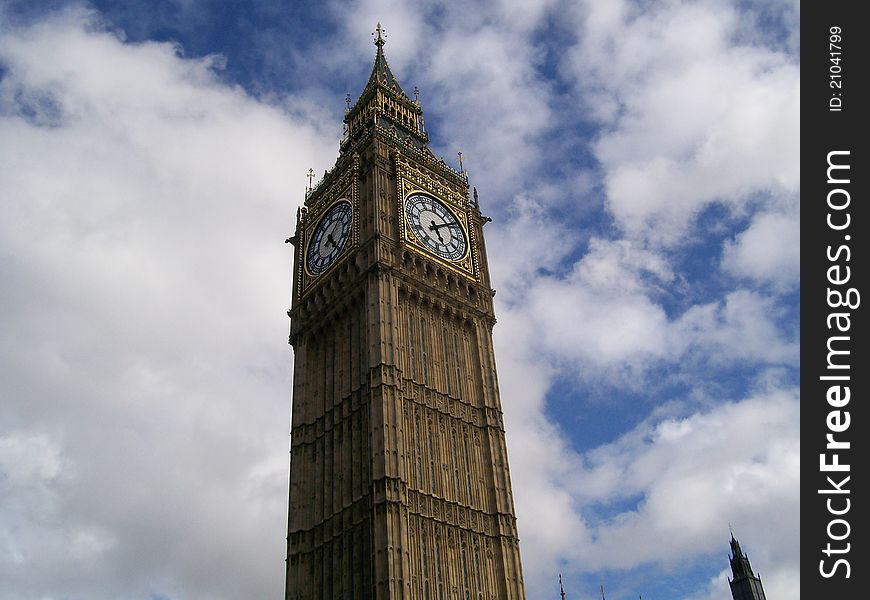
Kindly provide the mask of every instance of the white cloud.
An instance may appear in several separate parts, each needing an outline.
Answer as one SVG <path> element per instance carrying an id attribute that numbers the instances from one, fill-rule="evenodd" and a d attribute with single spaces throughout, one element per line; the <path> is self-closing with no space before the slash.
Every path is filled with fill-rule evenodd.
<path id="1" fill-rule="evenodd" d="M 552 354 L 599 367 L 622 368 L 632 366 L 642 367 L 647 363 L 663 356 L 668 352 L 667 317 L 663 310 L 641 293 L 615 293 L 610 290 L 600 291 L 581 285 L 573 285 L 569 282 L 550 280 L 539 280 L 532 291 L 529 309 L 534 316 L 541 345 Z"/>
<path id="2" fill-rule="evenodd" d="M 795 341 L 784 335 L 777 324 L 777 312 L 773 299 L 748 290 L 737 290 L 709 303 L 692 305 L 681 314 L 671 317 L 654 298 L 662 292 L 674 293 L 672 287 L 679 286 L 664 257 L 625 241 L 607 241 L 593 239 L 586 254 L 565 278 L 538 276 L 529 286 L 523 305 L 532 324 L 527 343 L 554 361 L 569 361 L 583 379 L 613 378 L 621 384 L 633 387 L 645 385 L 644 373 L 653 367 L 685 361 L 691 365 L 743 363 L 793 364 L 797 357 Z"/>
<path id="3" fill-rule="evenodd" d="M 558 265 L 572 250 L 575 243 L 575 232 L 546 214 L 544 203 L 536 196 L 521 194 L 514 197 L 508 210 L 501 208 L 505 217 L 485 227 L 486 242 L 492 281 L 497 282 L 500 290 L 499 303 L 505 297 L 510 304 L 523 301 L 537 279 L 536 273 L 540 269 L 556 269 Z"/>
<path id="4" fill-rule="evenodd" d="M 723 269 L 736 275 L 749 278 L 763 284 L 767 282 L 780 289 L 791 289 L 799 283 L 800 269 L 800 225 L 798 215 L 773 212 L 756 214 L 749 227 L 731 241 L 725 243 L 723 258 Z"/>
<path id="5" fill-rule="evenodd" d="M 672 340 L 686 351 L 698 353 L 711 364 L 735 362 L 751 362 L 755 364 L 796 364 L 798 357 L 798 346 L 793 337 L 796 332 L 783 332 L 776 323 L 776 308 L 772 299 L 747 290 L 737 290 L 726 295 L 722 301 L 694 306 L 684 313 L 675 324 Z M 792 334 L 785 338 L 784 333 Z"/>
<path id="6" fill-rule="evenodd" d="M 714 551 L 721 543 L 715 534 L 723 528 L 717 517 L 731 513 L 738 520 L 763 518 L 756 509 L 774 499 L 783 511 L 797 512 L 798 502 L 792 495 L 799 477 L 799 424 L 797 399 L 792 392 L 773 390 L 734 404 L 726 404 L 707 412 L 697 413 L 681 419 L 671 418 L 643 426 L 641 430 L 629 433 L 613 444 L 596 449 L 589 458 L 593 470 L 617 470 L 617 488 L 600 490 L 588 500 L 608 501 L 619 495 L 644 494 L 637 509 L 622 513 L 599 528 L 596 552 L 603 563 L 615 565 L 620 561 L 668 561 L 678 559 L 696 544 Z M 668 535 L 667 548 L 660 548 L 659 537 Z M 585 491 L 582 477 L 575 482 L 580 494 Z"/>
<path id="7" fill-rule="evenodd" d="M 94 14 L 72 9 L 28 28 L 4 30 L 0 58 L 6 71 L 0 84 L 0 187 L 3 191 L 0 239 L 4 324 L 0 338 L 5 409 L 0 426 L 6 481 L 30 508 L 6 504 L 0 511 L 0 529 L 8 533 L 0 560 L 0 580 L 27 597 L 72 595 L 102 598 L 137 595 L 264 597 L 281 593 L 284 534 L 276 524 L 286 523 L 287 421 L 289 414 L 290 354 L 286 339 L 290 252 L 284 244 L 309 164 L 330 165 L 336 149 L 313 120 L 289 116 L 217 81 L 218 57 L 184 59 L 170 43 L 127 44 L 101 28 Z M 26 445 L 30 463 L 14 459 Z M 26 484 L 8 474 L 31 474 Z"/>
<path id="8" fill-rule="evenodd" d="M 530 350 L 508 360 L 509 369 L 533 358 L 572 368 L 582 379 L 609 378 L 620 386 L 643 390 L 650 384 L 643 375 L 650 366 L 664 366 L 684 377 L 707 372 L 712 378 L 721 367 L 797 364 L 795 332 L 782 329 L 779 292 L 794 286 L 797 256 L 781 246 L 761 257 L 775 232 L 792 234 L 797 218 L 799 151 L 797 61 L 760 36 L 745 44 L 754 28 L 745 15 L 724 2 L 636 4 L 625 2 L 590 2 L 563 16 L 576 20 L 577 44 L 566 49 L 560 72 L 574 82 L 584 110 L 603 125 L 593 146 L 605 185 L 606 209 L 619 229 L 613 239 L 591 238 L 587 252 L 565 273 L 540 274 L 529 268 L 524 283 L 506 288 L 509 298 L 498 297 L 527 336 L 509 335 Z M 533 426 L 544 407 L 533 388 L 512 377 L 513 386 L 502 386 L 507 414 L 516 411 L 507 435 L 520 437 L 524 454 L 548 456 L 545 469 L 512 460 L 518 507 L 537 515 L 528 526 L 520 513 L 523 550 L 536 570 L 526 575 L 534 589 L 543 589 L 560 561 L 573 569 L 634 568 L 651 563 L 670 570 L 677 562 L 721 552 L 727 520 L 751 532 L 766 572 L 765 584 L 795 598 L 800 591 L 787 581 L 797 565 L 797 400 L 792 392 L 773 389 L 733 404 L 721 404 L 681 418 L 654 416 L 610 444 L 579 455 L 563 438 L 583 433 Z M 664 309 L 699 282 L 686 280 L 674 258 L 711 235 L 722 235 L 697 218 L 711 205 L 722 205 L 733 217 L 748 218 L 749 228 L 725 244 L 721 268 L 754 284 L 770 285 L 770 295 L 749 288 L 727 290 L 675 312 Z M 505 264 L 523 263 L 523 248 L 502 244 Z M 564 529 L 549 524 L 540 514 L 561 514 Z M 559 240 L 561 232 L 556 226 L 545 239 Z M 590 521 L 604 506 L 607 519 Z M 513 352 L 499 341 L 500 357 Z M 716 277 L 715 256 L 706 275 Z M 717 594 L 728 595 L 727 581 Z"/>
<path id="9" fill-rule="evenodd" d="M 505 195 L 516 189 L 543 158 L 534 138 L 544 129 L 552 125 L 554 116 L 548 102 L 550 96 L 547 85 L 539 79 L 525 54 L 516 51 L 517 33 L 506 23 L 484 24 L 469 29 L 467 21 L 465 28 L 444 33 L 429 57 L 428 77 L 435 82 L 435 89 L 427 93 L 438 101 L 422 107 L 440 118 L 441 126 L 434 141 L 451 140 L 445 150 L 452 164 L 457 151 L 463 152 L 465 165 L 482 187 L 481 192 L 493 199 L 488 202 L 502 204 Z"/>
<path id="10" fill-rule="evenodd" d="M 758 46 L 736 46 L 732 39 L 740 21 L 734 8 L 720 2 L 666 3 L 640 8 L 599 3 L 586 4 L 581 41 L 571 52 L 571 71 L 591 107 L 603 106 L 597 115 L 609 125 L 594 147 L 606 173 L 607 206 L 626 235 L 673 246 L 692 234 L 695 218 L 710 203 L 722 203 L 740 212 L 759 194 L 793 195 L 799 186 L 799 72 L 797 63 L 784 54 Z"/>
<path id="11" fill-rule="evenodd" d="M 389 62 L 407 91 L 420 84 L 425 114 L 444 121 L 436 133 L 450 162 L 462 149 L 486 211 L 501 213 L 486 232 L 499 309 L 496 339 L 528 595 L 543 593 L 561 561 L 574 571 L 693 559 L 722 552 L 724 520 L 753 532 L 752 546 L 770 596 L 799 597 L 788 582 L 797 563 L 796 400 L 792 392 L 775 389 L 678 417 L 654 411 L 639 427 L 590 452 L 572 448 L 580 434 L 548 420 L 544 396 L 562 367 L 638 390 L 646 386 L 645 370 L 662 363 L 684 375 L 736 365 L 796 364 L 796 341 L 779 326 L 779 292 L 794 288 L 798 256 L 770 239 L 796 235 L 798 147 L 797 61 L 762 43 L 743 43 L 753 25 L 725 3 L 586 3 L 559 15 L 561 26 L 577 31 L 576 45 L 567 42 L 554 67 L 576 84 L 569 101 L 559 99 L 539 70 L 543 57 L 535 29 L 556 14 L 549 3 L 448 4 L 366 1 L 333 12 L 348 43 L 329 37 L 305 59 L 311 70 L 353 75 L 361 90 L 374 52 L 369 33 L 379 19 L 387 28 Z M 0 84 L 0 189 L 4 190 L 0 228 L 0 271 L 6 282 L 0 308 L 9 319 L 0 333 L 0 377 L 15 394 L 0 426 L 0 451 L 33 446 L 32 499 L 45 508 L 39 520 L 0 510 L 0 523 L 24 522 L 0 562 L 0 579 L 12 581 L 30 597 L 60 593 L 47 582 L 66 582 L 65 592 L 96 598 L 130 593 L 220 597 L 263 597 L 280 592 L 283 533 L 273 525 L 286 522 L 286 422 L 274 416 L 289 412 L 285 320 L 290 255 L 283 241 L 309 165 L 320 171 L 336 157 L 336 122 L 322 126 L 324 89 L 315 80 L 304 97 L 282 99 L 291 116 L 217 82 L 220 57 L 183 59 L 171 44 L 124 44 L 78 10 L 28 29 L 5 31 L 0 58 L 8 70 Z M 718 202 L 750 224 L 724 244 L 721 269 L 765 290 L 731 289 L 670 312 L 662 298 L 678 298 L 689 287 L 673 249 L 709 234 L 696 215 Z M 586 165 L 550 168 L 554 148 L 590 148 L 600 162 L 598 173 Z M 597 220 L 579 235 L 570 219 L 602 204 L 616 231 Z M 591 117 L 604 125 L 591 147 L 572 138 L 572 126 Z M 652 556 L 650 537 L 676 536 L 667 556 Z M 599 175 L 607 198 L 593 197 L 597 182 L 572 183 Z M 72 557 L 51 553 L 56 540 L 75 550 Z M 676 510 L 673 496 L 685 498 L 692 511 Z M 737 492 L 753 484 L 761 491 L 752 499 Z M 595 520 L 602 504 L 619 516 Z"/>
<path id="12" fill-rule="evenodd" d="M 736 403 L 725 403 L 711 409 L 681 417 L 651 417 L 615 441 L 588 452 L 579 460 L 561 445 L 555 434 L 549 459 L 534 477 L 540 483 L 518 504 L 535 501 L 537 510 L 525 512 L 545 517 L 520 520 L 524 556 L 561 557 L 574 569 L 590 572 L 605 568 L 626 569 L 652 563 L 669 570 L 692 556 L 721 552 L 727 539 L 728 522 L 751 536 L 757 567 L 766 563 L 766 579 L 780 581 L 797 559 L 799 501 L 796 493 L 799 481 L 799 404 L 794 391 L 770 388 Z M 523 436 L 529 425 L 515 424 L 510 437 Z M 596 514 L 604 506 L 607 517 L 591 522 L 584 515 Z M 547 526 L 547 515 L 558 514 L 557 525 Z M 773 555 L 790 557 L 781 565 L 772 560 Z"/>
<path id="13" fill-rule="evenodd" d="M 0 468 L 4 475 L 3 479 L 5 483 L 17 485 L 23 483 L 55 480 L 60 474 L 62 465 L 60 458 L 60 452 L 56 444 L 46 435 L 16 435 L 0 438 Z"/>
<path id="14" fill-rule="evenodd" d="M 646 284 L 641 278 L 653 278 L 655 284 L 664 285 L 672 283 L 676 278 L 667 260 L 662 256 L 627 240 L 606 241 L 599 238 L 593 238 L 590 242 L 588 251 L 581 261 L 576 264 L 576 280 L 591 288 L 602 290 L 611 290 L 625 293 L 643 291 L 648 287 L 653 287 L 652 282 Z"/>

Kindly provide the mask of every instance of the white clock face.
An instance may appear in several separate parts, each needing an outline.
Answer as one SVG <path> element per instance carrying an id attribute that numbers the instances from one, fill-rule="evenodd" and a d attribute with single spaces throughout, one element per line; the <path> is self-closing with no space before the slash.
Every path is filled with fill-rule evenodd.
<path id="1" fill-rule="evenodd" d="M 421 194 L 412 194 L 405 200 L 405 210 L 408 223 L 419 241 L 435 254 L 444 259 L 454 261 L 461 259 L 466 253 L 468 247 L 465 233 L 455 215 L 445 205 L 431 197 Z"/>
<path id="2" fill-rule="evenodd" d="M 309 272 L 315 276 L 321 274 L 333 264 L 341 252 L 350 236 L 352 221 L 352 208 L 349 202 L 340 202 L 329 209 L 317 225 L 309 243 L 307 252 L 306 265 Z"/>

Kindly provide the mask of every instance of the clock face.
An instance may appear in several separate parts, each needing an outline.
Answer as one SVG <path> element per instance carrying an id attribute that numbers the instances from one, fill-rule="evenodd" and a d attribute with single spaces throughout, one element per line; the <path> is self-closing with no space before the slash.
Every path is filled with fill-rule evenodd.
<path id="1" fill-rule="evenodd" d="M 313 275 L 319 275 L 332 265 L 341 252 L 350 236 L 352 220 L 352 208 L 349 202 L 342 201 L 338 203 L 329 209 L 317 225 L 310 240 L 307 251 L 306 264 L 308 271 Z"/>
<path id="2" fill-rule="evenodd" d="M 431 197 L 421 194 L 412 194 L 405 200 L 405 210 L 408 222 L 419 241 L 435 254 L 444 259 L 454 261 L 461 259 L 466 254 L 467 246 L 466 235 L 455 215 L 445 205 Z"/>

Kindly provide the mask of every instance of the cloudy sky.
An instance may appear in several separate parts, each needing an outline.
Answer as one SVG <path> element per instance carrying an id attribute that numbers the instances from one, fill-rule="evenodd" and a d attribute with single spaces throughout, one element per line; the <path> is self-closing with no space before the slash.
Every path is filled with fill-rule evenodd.
<path id="1" fill-rule="evenodd" d="M 417 86 L 435 151 L 455 166 L 459 150 L 491 223 L 486 230 L 497 303 L 496 344 L 528 598 L 557 598 L 560 571 L 570 599 L 596 598 L 603 583 L 609 600 L 729 600 L 727 555 L 730 523 L 772 598 L 799 599 L 799 177 L 799 8 L 797 0 L 605 1 L 577 0 L 278 2 L 0 0 L 0 599 L 172 600 L 278 598 L 283 592 L 292 352 L 287 343 L 291 255 L 286 239 L 311 168 L 322 174 L 336 159 L 346 92 L 356 99 L 368 77 L 374 55 L 371 33 L 379 20 L 387 30 L 386 58 L 407 91 Z"/>

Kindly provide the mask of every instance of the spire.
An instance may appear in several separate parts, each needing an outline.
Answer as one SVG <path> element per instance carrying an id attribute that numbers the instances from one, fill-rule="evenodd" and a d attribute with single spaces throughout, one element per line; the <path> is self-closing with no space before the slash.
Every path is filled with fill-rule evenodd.
<path id="1" fill-rule="evenodd" d="M 410 100 L 392 73 L 386 60 L 383 49 L 385 43 L 386 30 L 378 23 L 376 29 L 372 34 L 375 38 L 374 43 L 377 48 L 375 60 L 370 77 L 361 96 L 365 96 L 370 89 L 375 86 L 380 85 L 392 91 L 396 94 L 405 99 Z"/>
<path id="2" fill-rule="evenodd" d="M 730 544 L 732 555 L 729 560 L 733 577 L 728 580 L 734 600 L 765 600 L 765 595 L 760 577 L 753 571 L 748 556 L 743 553 L 738 541 L 734 536 L 732 530 Z"/>
<path id="3" fill-rule="evenodd" d="M 565 600 L 566 599 L 566 595 L 562 584 L 562 576 L 560 572 L 559 576 L 560 592 L 561 600 Z"/>
<path id="4" fill-rule="evenodd" d="M 391 71 L 383 51 L 386 34 L 385 30 L 379 22 L 373 33 L 376 55 L 370 76 L 356 104 L 347 108 L 345 116 L 346 132 L 342 140 L 342 148 L 346 150 L 359 135 L 373 127 L 386 135 L 390 135 L 421 148 L 425 146 L 428 142 L 418 95 L 416 101 L 409 99 Z"/>
<path id="5" fill-rule="evenodd" d="M 735 558 L 742 558 L 743 554 L 738 541 L 734 536 L 733 532 L 732 530 L 731 535 L 730 545 L 733 557 Z"/>

